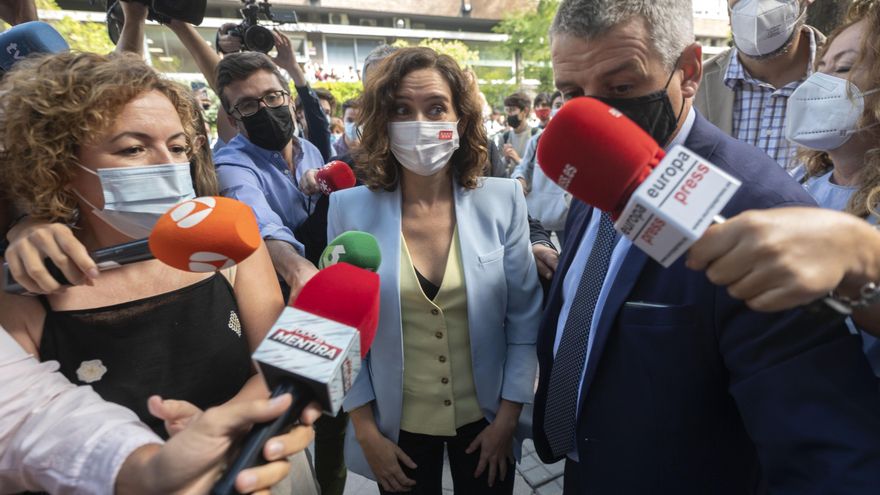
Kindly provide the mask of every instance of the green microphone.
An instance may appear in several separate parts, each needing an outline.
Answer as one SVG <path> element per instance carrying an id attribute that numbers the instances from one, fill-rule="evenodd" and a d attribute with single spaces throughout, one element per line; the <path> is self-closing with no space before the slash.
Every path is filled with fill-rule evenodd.
<path id="1" fill-rule="evenodd" d="M 360 231 L 349 231 L 339 235 L 331 242 L 327 246 L 322 253 L 319 262 L 319 269 L 323 269 L 338 263 L 343 262 L 371 271 L 376 272 L 381 262 L 381 256 L 379 246 L 375 237 L 368 233 Z"/>

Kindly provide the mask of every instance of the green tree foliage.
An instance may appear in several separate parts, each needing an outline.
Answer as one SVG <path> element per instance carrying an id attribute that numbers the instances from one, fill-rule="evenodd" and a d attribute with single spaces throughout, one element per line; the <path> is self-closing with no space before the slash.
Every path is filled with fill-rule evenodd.
<path id="1" fill-rule="evenodd" d="M 115 47 L 109 38 L 105 24 L 93 22 L 80 22 L 66 16 L 57 21 L 53 20 L 48 21 L 65 39 L 73 50 L 105 54 L 113 51 Z M 55 0 L 36 0 L 36 6 L 42 10 L 61 10 Z"/>
<path id="2" fill-rule="evenodd" d="M 468 67 L 473 63 L 479 60 L 479 51 L 470 49 L 466 44 L 458 40 L 453 40 L 449 41 L 440 39 L 424 39 L 419 42 L 417 46 L 430 48 L 439 53 L 447 55 L 454 59 L 463 67 Z M 405 47 L 414 46 L 409 42 L 402 39 L 398 39 L 391 45 L 398 47 Z"/>
<path id="3" fill-rule="evenodd" d="M 359 98 L 363 91 L 363 85 L 359 82 L 316 82 L 310 85 L 315 88 L 324 88 L 330 91 L 337 102 L 337 111 L 335 116 L 341 118 L 342 104 L 349 99 L 355 99 Z"/>
<path id="4" fill-rule="evenodd" d="M 523 77 L 537 79 L 541 82 L 540 89 L 544 91 L 552 90 L 553 86 L 552 73 L 550 62 L 549 28 L 559 5 L 559 0 L 539 0 L 534 10 L 524 10 L 512 13 L 507 16 L 497 25 L 492 29 L 498 33 L 507 34 L 509 38 L 505 45 L 512 56 L 519 57 L 523 62 L 520 68 L 522 72 L 517 78 Z"/>
<path id="5" fill-rule="evenodd" d="M 516 84 L 481 84 L 480 89 L 486 98 L 488 104 L 494 109 L 503 109 L 503 102 L 506 97 L 522 89 Z"/>

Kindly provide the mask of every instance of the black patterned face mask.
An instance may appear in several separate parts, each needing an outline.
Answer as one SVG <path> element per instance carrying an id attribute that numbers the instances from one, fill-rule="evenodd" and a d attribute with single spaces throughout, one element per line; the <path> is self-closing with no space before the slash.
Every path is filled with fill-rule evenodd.
<path id="1" fill-rule="evenodd" d="M 293 119 L 288 105 L 282 105 L 276 108 L 262 107 L 254 114 L 241 119 L 250 140 L 253 144 L 265 149 L 273 151 L 280 151 L 291 141 L 294 131 Z"/>
<path id="2" fill-rule="evenodd" d="M 618 110 L 633 121 L 654 138 L 656 142 L 662 146 L 668 145 L 671 137 L 675 130 L 684 108 L 684 99 L 677 117 L 668 96 L 667 90 L 672 78 L 671 74 L 664 88 L 658 91 L 643 96 L 630 98 L 617 98 L 593 97 Z"/>

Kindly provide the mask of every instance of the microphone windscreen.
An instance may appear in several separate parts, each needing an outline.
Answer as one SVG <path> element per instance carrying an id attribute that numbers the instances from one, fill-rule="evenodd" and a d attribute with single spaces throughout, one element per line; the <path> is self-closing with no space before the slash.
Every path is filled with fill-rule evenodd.
<path id="1" fill-rule="evenodd" d="M 291 306 L 300 310 L 356 328 L 360 332 L 361 356 L 365 357 L 372 343 L 378 325 L 380 290 L 380 283 L 378 274 L 345 263 L 339 263 L 319 271 L 305 284 Z"/>
<path id="2" fill-rule="evenodd" d="M 261 238 L 256 219 L 251 208 L 243 203 L 230 198 L 209 196 L 196 198 L 177 205 L 160 217 L 149 237 L 149 247 L 155 257 L 166 264 L 184 271 L 199 272 L 209 272 L 227 268 L 243 261 L 260 246 Z"/>
<path id="3" fill-rule="evenodd" d="M 580 97 L 565 103 L 546 127 L 540 138 L 537 153 L 538 162 L 546 175 L 572 195 L 590 205 L 611 213 L 615 218 L 619 215 L 633 191 L 646 178 L 665 155 L 663 148 L 645 131 L 619 111 L 594 98 Z"/>
<path id="4" fill-rule="evenodd" d="M 0 71 L 4 72 L 8 71 L 20 60 L 31 54 L 40 53 L 56 53 L 70 50 L 69 46 L 62 36 L 49 24 L 39 21 L 31 21 L 14 26 L 0 34 Z"/>
<path id="5" fill-rule="evenodd" d="M 322 192 L 326 195 L 336 191 L 354 187 L 356 183 L 356 179 L 352 170 L 347 163 L 338 160 L 334 160 L 318 170 L 316 176 L 316 180 Z"/>
<path id="6" fill-rule="evenodd" d="M 340 262 L 344 262 L 376 273 L 381 263 L 381 255 L 378 243 L 375 237 L 368 233 L 360 231 L 350 231 L 341 234 L 328 244 L 322 253 L 319 262 L 319 268 L 322 269 Z"/>

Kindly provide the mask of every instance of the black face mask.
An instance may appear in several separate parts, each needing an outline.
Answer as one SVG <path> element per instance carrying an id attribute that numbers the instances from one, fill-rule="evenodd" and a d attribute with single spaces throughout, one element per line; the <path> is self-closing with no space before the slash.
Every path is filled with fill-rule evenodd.
<path id="1" fill-rule="evenodd" d="M 629 98 L 616 98 L 594 97 L 598 100 L 618 110 L 632 120 L 650 135 L 660 146 L 667 146 L 675 130 L 684 108 L 684 99 L 677 117 L 668 96 L 667 88 L 672 78 L 672 74 L 664 87 L 659 91 L 639 97 Z"/>
<path id="2" fill-rule="evenodd" d="M 519 127 L 521 123 L 521 118 L 517 115 L 508 115 L 507 118 L 507 122 L 509 126 L 515 129 Z"/>
<path id="3" fill-rule="evenodd" d="M 280 151 L 291 141 L 294 129 L 292 117 L 288 105 L 283 105 L 276 108 L 261 107 L 255 114 L 242 118 L 242 122 L 248 135 L 248 139 L 254 144 L 262 148 L 273 151 Z"/>

